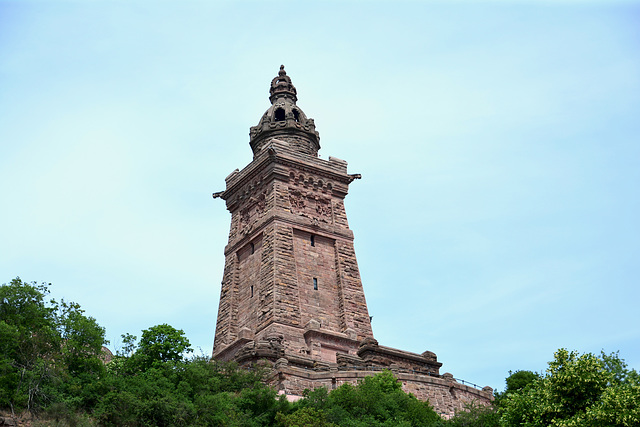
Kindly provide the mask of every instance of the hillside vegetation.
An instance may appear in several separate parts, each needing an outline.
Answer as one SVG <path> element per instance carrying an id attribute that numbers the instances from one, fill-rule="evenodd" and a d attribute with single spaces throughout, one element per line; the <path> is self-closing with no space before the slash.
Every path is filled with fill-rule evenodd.
<path id="1" fill-rule="evenodd" d="M 323 388 L 305 392 L 305 398 L 292 404 L 263 383 L 266 371 L 260 368 L 250 370 L 240 369 L 234 364 L 213 362 L 201 356 L 194 356 L 188 340 L 183 331 L 166 324 L 153 326 L 141 332 L 140 339 L 130 334 L 123 335 L 123 348 L 106 363 L 102 346 L 106 344 L 105 330 L 76 303 L 47 299 L 50 285 L 24 282 L 17 278 L 0 287 L 0 409 L 9 418 L 29 414 L 34 418 L 33 425 L 176 426 L 355 426 L 635 426 L 640 425 L 640 379 L 637 371 L 628 369 L 617 353 L 596 355 L 558 350 L 545 373 L 517 371 L 506 378 L 506 391 L 497 394 L 492 407 L 471 407 L 450 420 L 441 419 L 429 404 L 403 392 L 400 385 L 389 370 L 368 378 L 356 385 L 345 384 L 330 392 Z"/>

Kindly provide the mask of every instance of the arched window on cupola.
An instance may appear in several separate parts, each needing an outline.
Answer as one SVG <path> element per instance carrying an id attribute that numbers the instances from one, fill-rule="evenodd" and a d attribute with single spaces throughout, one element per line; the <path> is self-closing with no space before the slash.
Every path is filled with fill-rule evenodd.
<path id="1" fill-rule="evenodd" d="M 276 121 L 284 121 L 285 119 L 285 112 L 283 108 L 276 108 L 274 116 Z"/>

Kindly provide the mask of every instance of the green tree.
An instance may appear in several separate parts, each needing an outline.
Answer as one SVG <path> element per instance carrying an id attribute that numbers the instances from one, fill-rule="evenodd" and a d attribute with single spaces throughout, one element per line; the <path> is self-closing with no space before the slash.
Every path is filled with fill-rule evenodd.
<path id="1" fill-rule="evenodd" d="M 640 381 L 640 376 L 637 371 L 628 369 L 626 362 L 619 357 L 619 351 L 607 355 L 603 350 L 600 356 L 605 366 L 605 369 L 613 374 L 612 384 L 625 384 L 636 383 Z"/>
<path id="2" fill-rule="evenodd" d="M 505 392 L 517 392 L 523 390 L 527 386 L 532 383 L 536 380 L 540 378 L 540 375 L 534 372 L 525 370 L 519 370 L 515 372 L 509 371 L 509 376 L 505 379 L 506 385 Z"/>
<path id="3" fill-rule="evenodd" d="M 57 329 L 55 319 L 55 309 L 49 306 L 45 299 L 49 292 L 47 284 L 25 283 L 19 277 L 0 287 L 0 357 L 1 381 L 0 405 L 13 409 L 34 409 L 42 399 L 44 386 L 54 374 L 55 366 L 53 362 L 55 355 L 59 350 L 61 341 Z"/>
<path id="4" fill-rule="evenodd" d="M 82 389 L 83 384 L 94 379 L 105 371 L 99 358 L 105 333 L 93 318 L 86 317 L 78 304 L 65 302 L 47 301 L 50 284 L 25 283 L 19 277 L 0 287 L 0 407 L 35 410 L 65 399 L 64 395 L 71 388 Z"/>
<path id="5" fill-rule="evenodd" d="M 219 426 L 274 426 L 276 413 L 290 413 L 290 404 L 285 400 L 277 399 L 276 391 L 263 383 L 264 371 L 240 369 L 236 364 L 214 362 L 202 357 L 194 357 L 188 360 L 170 361 L 156 364 L 143 371 L 138 371 L 133 375 L 120 371 L 113 372 L 102 381 L 93 384 L 91 393 L 101 395 L 92 413 L 101 425 L 112 426 L 128 425 L 171 426 L 188 425 Z"/>
<path id="6" fill-rule="evenodd" d="M 298 425 L 313 414 L 316 418 L 316 425 L 374 426 L 425 426 L 436 425 L 441 419 L 427 402 L 418 401 L 414 396 L 402 391 L 402 386 L 390 371 L 384 371 L 379 374 L 366 377 L 356 385 L 346 383 L 329 393 L 325 388 L 319 388 L 312 391 L 305 391 L 305 398 L 296 403 L 294 412 L 278 418 L 286 425 Z"/>
<path id="7" fill-rule="evenodd" d="M 214 363 L 203 357 L 184 358 L 192 351 L 184 332 L 169 325 L 158 325 L 143 331 L 140 343 L 136 344 L 136 337 L 128 334 L 123 336 L 124 349 L 105 368 L 99 358 L 104 338 L 104 330 L 74 302 L 47 300 L 49 284 L 26 284 L 18 278 L 0 288 L 0 408 L 30 409 L 50 418 L 56 424 L 73 425 L 90 422 L 90 417 L 101 425 L 136 425 L 145 426 L 216 425 L 258 427 L 275 425 L 276 413 L 289 414 L 292 406 L 283 398 L 278 399 L 276 391 L 264 383 L 265 371 L 260 369 L 242 370 L 235 364 Z"/>
<path id="8" fill-rule="evenodd" d="M 123 345 L 122 349 L 117 352 L 117 355 L 123 357 L 128 357 L 132 355 L 137 347 L 137 337 L 128 333 L 126 333 L 121 335 Z"/>
<path id="9" fill-rule="evenodd" d="M 626 381 L 612 387 L 608 387 L 602 395 L 598 404 L 592 406 L 587 409 L 584 417 L 578 417 L 572 422 L 566 422 L 567 426 L 589 425 L 590 426 L 615 426 L 630 427 L 640 425 L 640 384 L 637 379 L 637 374 L 634 378 Z"/>
<path id="10" fill-rule="evenodd" d="M 62 340 L 62 359 L 71 375 L 93 374 L 98 375 L 104 372 L 104 364 L 100 358 L 103 344 L 109 344 L 105 337 L 105 329 L 99 325 L 94 318 L 85 316 L 79 304 L 62 300 L 59 304 L 55 304 L 57 327 Z"/>
<path id="11" fill-rule="evenodd" d="M 336 425 L 327 421 L 326 420 L 326 415 L 323 411 L 317 410 L 311 407 L 303 407 L 290 414 L 286 415 L 279 413 L 277 415 L 276 420 L 285 427 L 333 427 Z"/>
<path id="12" fill-rule="evenodd" d="M 442 425 L 456 427 L 495 427 L 499 426 L 499 415 L 494 405 L 479 405 L 471 404 L 466 406 L 464 410 L 456 411 L 455 416 L 448 420 L 442 422 Z"/>
<path id="13" fill-rule="evenodd" d="M 142 331 L 142 336 L 136 351 L 131 357 L 131 363 L 140 369 L 144 370 L 167 363 L 176 363 L 184 360 L 185 355 L 193 352 L 188 339 L 186 337 L 183 330 L 179 330 L 168 324 L 163 324 L 154 326 Z M 127 348 L 131 348 L 132 344 L 130 340 L 131 336 L 125 336 Z"/>
<path id="14" fill-rule="evenodd" d="M 507 426 L 517 425 L 538 426 L 576 426 L 581 425 L 606 426 L 625 426 L 640 425 L 640 412 L 637 407 L 640 400 L 640 389 L 637 372 L 626 369 L 626 364 L 615 354 L 607 356 L 603 353 L 600 357 L 590 353 L 580 354 L 561 349 L 555 353 L 554 360 L 550 362 L 545 375 L 531 382 L 518 392 L 508 393 L 501 404 L 501 424 Z"/>
<path id="15" fill-rule="evenodd" d="M 496 392 L 494 395 L 495 399 L 492 406 L 495 408 L 499 408 L 502 404 L 505 398 L 510 394 L 519 393 L 527 387 L 527 386 L 540 378 L 539 374 L 531 371 L 523 370 L 516 371 L 509 371 L 509 376 L 505 379 L 506 387 L 503 392 Z"/>

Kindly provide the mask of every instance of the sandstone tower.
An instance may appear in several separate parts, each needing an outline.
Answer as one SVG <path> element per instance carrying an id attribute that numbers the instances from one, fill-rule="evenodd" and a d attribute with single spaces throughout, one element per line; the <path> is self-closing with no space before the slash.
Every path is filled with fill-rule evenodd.
<path id="1" fill-rule="evenodd" d="M 231 215 L 229 242 L 225 249 L 225 264 L 212 357 L 219 360 L 234 360 L 243 365 L 265 363 L 273 368 L 272 382 L 282 393 L 298 397 L 305 388 L 325 386 L 331 389 L 345 382 L 354 382 L 383 368 L 392 369 L 408 391 L 428 400 L 445 415 L 470 400 L 489 401 L 492 392 L 458 384 L 450 374 L 439 375 L 441 364 L 432 352 L 417 354 L 378 345 L 374 339 L 353 245 L 353 234 L 348 225 L 344 202 L 350 183 L 360 175 L 348 174 L 346 161 L 331 157 L 327 161 L 318 157 L 319 137 L 313 119 L 307 117 L 297 104 L 297 92 L 283 66 L 270 85 L 270 106 L 256 126 L 250 128 L 250 143 L 254 159 L 240 171 L 236 169 L 226 179 L 226 190 L 213 195 L 225 200 Z"/>

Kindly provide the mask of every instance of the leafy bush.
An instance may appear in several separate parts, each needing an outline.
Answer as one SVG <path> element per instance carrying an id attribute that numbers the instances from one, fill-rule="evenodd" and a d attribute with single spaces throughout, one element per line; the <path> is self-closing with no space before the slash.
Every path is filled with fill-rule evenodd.
<path id="1" fill-rule="evenodd" d="M 427 426 L 436 425 L 440 419 L 428 402 L 419 401 L 413 396 L 402 391 L 402 386 L 389 370 L 379 374 L 366 377 L 356 385 L 346 383 L 329 393 L 325 388 L 319 388 L 312 391 L 305 391 L 305 398 L 297 402 L 292 413 L 288 415 L 282 415 L 277 418 L 284 426 L 306 425 L 301 423 L 313 418 L 315 424 L 309 425 L 326 426 L 334 425 L 359 427 L 370 426 Z"/>
<path id="2" fill-rule="evenodd" d="M 86 316 L 78 304 L 52 300 L 46 301 L 50 284 L 25 283 L 19 277 L 0 287 L 0 407 L 9 408 L 13 411 L 25 409 L 36 412 L 61 399 L 60 388 L 73 388 L 82 389 L 83 385 L 92 382 L 104 374 L 104 366 L 100 359 L 102 344 L 106 343 L 104 328 L 100 327 L 94 319 Z"/>
<path id="3" fill-rule="evenodd" d="M 480 426 L 484 427 L 526 425 L 532 427 L 552 425 L 560 427 L 589 426 L 613 426 L 628 427 L 640 425 L 640 375 L 634 370 L 630 370 L 617 353 L 596 355 L 557 350 L 544 376 L 528 371 L 509 372 L 505 391 L 497 394 L 493 406 L 469 406 L 450 420 L 442 420 L 428 403 L 402 391 L 401 385 L 389 370 L 364 378 L 356 385 L 346 383 L 329 393 L 326 388 L 305 391 L 304 398 L 292 404 L 264 383 L 265 371 L 240 369 L 236 364 L 211 361 L 203 357 L 187 357 L 192 351 L 184 332 L 167 324 L 157 325 L 142 331 L 141 340 L 130 334 L 123 335 L 124 349 L 105 366 L 100 358 L 106 332 L 74 302 L 47 300 L 50 284 L 26 283 L 17 278 L 0 287 L 0 408 L 15 411 L 26 410 L 46 416 L 53 425 L 154 426 L 312 426 L 321 427 L 344 426 Z"/>
<path id="4" fill-rule="evenodd" d="M 541 426 L 553 425 L 560 426 L 635 426 L 640 425 L 640 410 L 638 406 L 640 399 L 640 384 L 636 371 L 626 369 L 626 363 L 615 354 L 607 355 L 603 353 L 599 356 L 589 353 L 581 355 L 561 348 L 555 354 L 554 360 L 550 362 L 546 374 L 534 380 L 520 390 L 507 393 L 500 407 L 501 425 L 507 426 L 516 425 Z"/>

